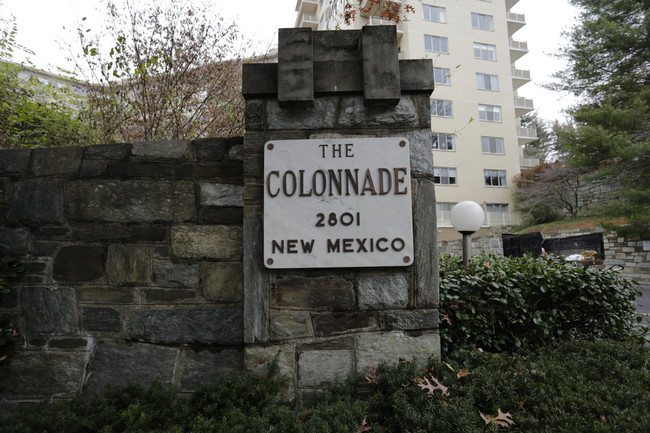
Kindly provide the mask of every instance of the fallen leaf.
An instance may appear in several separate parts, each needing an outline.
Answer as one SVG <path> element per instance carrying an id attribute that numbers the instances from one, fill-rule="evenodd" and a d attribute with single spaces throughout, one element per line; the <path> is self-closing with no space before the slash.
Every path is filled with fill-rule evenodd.
<path id="1" fill-rule="evenodd" d="M 426 390 L 429 396 L 435 397 L 435 391 L 438 390 L 441 392 L 441 396 L 445 397 L 449 395 L 448 391 L 448 387 L 441 384 L 437 379 L 430 375 L 432 380 L 435 384 L 431 383 L 428 378 L 425 377 L 416 379 L 417 384 L 421 389 Z"/>
<path id="2" fill-rule="evenodd" d="M 446 322 L 450 325 L 452 324 L 452 322 L 448 314 L 441 314 L 441 316 L 442 320 Z"/>
<path id="3" fill-rule="evenodd" d="M 479 414 L 486 424 L 494 423 L 500 426 L 508 428 L 515 424 L 510 413 L 503 413 L 499 407 L 497 416 L 486 415 L 479 411 Z"/>
<path id="4" fill-rule="evenodd" d="M 524 405 L 526 402 L 525 398 L 524 400 L 523 400 L 519 402 L 518 403 L 516 410 L 520 410 Z"/>
<path id="5" fill-rule="evenodd" d="M 603 424 L 607 424 L 607 420 L 605 415 L 600 415 L 600 419 Z"/>
<path id="6" fill-rule="evenodd" d="M 366 379 L 368 383 L 376 383 L 376 381 L 378 373 L 378 369 L 376 366 L 372 366 L 372 373 L 370 373 L 366 375 Z"/>
<path id="7" fill-rule="evenodd" d="M 447 368 L 453 372 L 455 371 L 453 367 L 449 364 L 445 362 L 442 363 L 447 367 Z"/>
<path id="8" fill-rule="evenodd" d="M 361 433 L 372 430 L 371 429 L 371 427 L 367 426 L 366 420 L 364 419 L 359 427 L 357 431 L 357 433 Z"/>
<path id="9" fill-rule="evenodd" d="M 469 375 L 469 372 L 465 369 L 460 369 L 457 373 L 457 378 L 461 378 Z"/>

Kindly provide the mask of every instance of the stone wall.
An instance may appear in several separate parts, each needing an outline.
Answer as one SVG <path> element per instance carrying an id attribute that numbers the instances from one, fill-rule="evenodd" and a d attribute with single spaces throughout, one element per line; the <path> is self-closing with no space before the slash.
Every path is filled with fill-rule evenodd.
<path id="1" fill-rule="evenodd" d="M 0 298 L 0 314 L 20 325 L 26 343 L 0 372 L 1 407 L 7 409 L 19 402 L 70 397 L 82 390 L 93 396 L 109 387 L 137 383 L 148 385 L 156 380 L 184 392 L 225 373 L 244 369 L 243 293 L 242 278 L 243 163 L 242 138 L 99 145 L 79 147 L 10 150 L 0 151 L 0 236 L 25 266 L 25 272 L 11 284 L 11 294 Z"/>
<path id="2" fill-rule="evenodd" d="M 280 29 L 279 65 L 244 65 L 244 94 L 246 101 L 244 254 L 246 310 L 246 365 L 252 371 L 278 360 L 281 372 L 298 396 L 308 399 L 315 388 L 324 382 L 345 377 L 352 372 L 362 373 L 384 361 L 397 362 L 401 358 L 423 362 L 439 356 L 437 256 L 435 252 L 435 206 L 429 98 L 434 85 L 431 60 L 398 61 L 395 27 L 375 26 L 352 31 L 313 32 L 309 29 Z M 287 139 L 326 139 L 339 137 L 404 137 L 410 140 L 415 257 L 412 265 L 404 267 L 275 270 L 264 268 L 261 248 L 263 220 L 263 148 L 268 141 Z"/>

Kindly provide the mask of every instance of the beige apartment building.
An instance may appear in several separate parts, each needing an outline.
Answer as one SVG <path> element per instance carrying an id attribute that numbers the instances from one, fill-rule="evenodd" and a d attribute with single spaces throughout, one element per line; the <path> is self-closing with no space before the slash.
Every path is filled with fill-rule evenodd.
<path id="1" fill-rule="evenodd" d="M 486 227 L 518 224 L 520 218 L 513 210 L 511 191 L 514 176 L 524 169 L 538 164 L 537 160 L 523 157 L 522 145 L 536 139 L 536 130 L 521 127 L 520 117 L 533 110 L 533 101 L 519 95 L 518 90 L 530 80 L 530 71 L 518 69 L 515 62 L 528 52 L 527 42 L 516 40 L 515 33 L 525 25 L 525 17 L 514 10 L 519 0 L 410 0 L 406 3 L 415 9 L 415 13 L 401 14 L 408 18 L 396 24 L 401 59 L 430 58 L 433 62 L 436 87 L 431 97 L 432 127 L 433 134 L 432 149 L 437 186 L 436 193 L 437 219 L 440 241 L 458 237 L 449 220 L 450 209 L 459 201 L 471 200 L 480 204 L 486 212 Z M 296 8 L 297 14 L 296 27 L 310 27 L 316 30 L 328 30 L 346 27 L 342 21 L 343 0 L 297 0 Z M 388 25 L 396 23 L 378 17 L 378 7 L 363 7 L 371 4 L 364 0 L 361 5 L 364 10 L 349 28 L 358 28 L 365 25 Z M 388 0 L 404 9 L 401 0 Z"/>

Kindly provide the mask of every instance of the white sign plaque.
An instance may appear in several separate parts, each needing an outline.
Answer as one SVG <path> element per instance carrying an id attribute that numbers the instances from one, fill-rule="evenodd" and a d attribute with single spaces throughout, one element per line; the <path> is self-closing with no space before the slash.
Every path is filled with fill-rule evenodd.
<path id="1" fill-rule="evenodd" d="M 369 267 L 407 266 L 413 263 L 413 242 L 409 142 L 403 138 L 328 138 L 322 139 L 269 141 L 265 144 L 264 155 L 264 257 L 265 267 L 274 269 L 297 268 Z"/>

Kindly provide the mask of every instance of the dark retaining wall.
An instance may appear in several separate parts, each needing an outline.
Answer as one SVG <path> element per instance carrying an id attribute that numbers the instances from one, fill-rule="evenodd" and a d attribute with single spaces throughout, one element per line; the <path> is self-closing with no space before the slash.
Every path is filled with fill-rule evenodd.
<path id="1" fill-rule="evenodd" d="M 36 149 L 0 151 L 0 238 L 24 264 L 25 272 L 11 284 L 11 294 L 0 298 L 0 316 L 12 318 L 22 329 L 26 345 L 0 369 L 0 405 L 6 409 L 19 402 L 72 396 L 82 389 L 93 396 L 111 386 L 159 381 L 185 392 L 224 373 L 243 369 L 243 302 L 242 273 L 243 163 L 241 138 L 231 138 Z"/>

